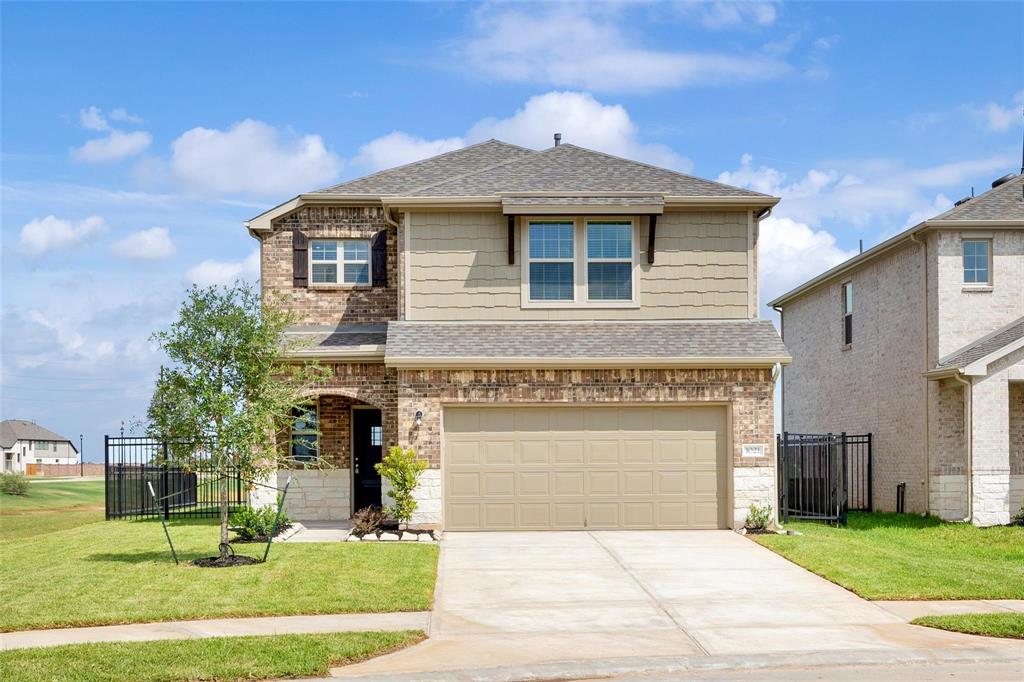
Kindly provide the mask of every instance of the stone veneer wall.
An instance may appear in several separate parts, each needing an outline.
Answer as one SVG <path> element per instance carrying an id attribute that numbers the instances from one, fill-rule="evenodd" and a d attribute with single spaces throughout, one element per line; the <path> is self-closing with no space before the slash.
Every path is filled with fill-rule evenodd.
<path id="1" fill-rule="evenodd" d="M 387 224 L 381 207 L 341 207 L 307 206 L 274 222 L 272 233 L 261 240 L 261 283 L 263 294 L 282 295 L 285 307 L 297 313 L 300 322 L 306 324 L 336 325 L 343 323 L 382 323 L 397 319 L 399 269 L 398 258 L 398 234 L 396 228 Z M 326 238 L 350 238 L 369 239 L 382 230 L 387 230 L 387 287 L 294 287 L 293 282 L 292 238 L 295 230 L 303 232 L 309 239 Z"/>
<path id="2" fill-rule="evenodd" d="M 732 405 L 732 457 L 735 493 L 734 522 L 742 526 L 750 502 L 775 507 L 773 380 L 769 369 L 609 369 L 535 370 L 398 370 L 398 443 L 415 449 L 436 471 L 441 465 L 442 435 L 441 415 L 444 404 L 529 403 L 573 404 L 722 402 Z M 428 475 L 421 500 L 440 499 L 439 473 Z M 742 458 L 740 452 L 743 443 L 764 443 L 767 455 L 760 458 Z M 435 517 L 425 513 L 419 523 L 433 524 L 441 522 L 440 507 Z M 423 413 L 421 426 L 414 425 L 416 411 Z"/>

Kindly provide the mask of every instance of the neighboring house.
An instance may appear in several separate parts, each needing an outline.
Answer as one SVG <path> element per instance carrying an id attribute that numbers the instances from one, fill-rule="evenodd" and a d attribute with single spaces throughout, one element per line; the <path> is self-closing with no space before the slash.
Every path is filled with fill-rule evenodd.
<path id="1" fill-rule="evenodd" d="M 783 431 L 874 433 L 874 497 L 877 508 L 894 510 L 898 484 L 906 483 L 906 511 L 931 513 L 950 520 L 969 519 L 979 525 L 1006 524 L 1024 496 L 1024 176 L 1010 176 L 995 181 L 989 190 L 870 249 L 771 302 L 781 312 L 783 339 L 793 355 L 793 363 L 783 371 Z"/>
<path id="2" fill-rule="evenodd" d="M 345 518 L 361 507 L 381 504 L 381 480 L 372 467 L 391 444 L 414 448 L 431 466 L 422 474 L 416 523 L 453 529 L 722 528 L 743 524 L 750 503 L 774 506 L 774 369 L 790 358 L 771 322 L 758 320 L 757 263 L 758 222 L 778 199 L 565 144 L 538 152 L 493 140 L 297 197 L 245 224 L 260 244 L 262 292 L 279 296 L 301 319 L 289 333 L 312 344 L 297 355 L 329 365 L 332 376 L 291 436 L 293 457 L 324 460 L 332 468 L 296 470 L 286 503 L 293 518 Z"/>
<path id="3" fill-rule="evenodd" d="M 3 471 L 8 472 L 26 473 L 26 465 L 47 464 L 77 464 L 79 454 L 77 449 L 71 441 L 30 421 L 24 420 L 5 420 L 0 423 L 0 446 L 3 452 Z"/>

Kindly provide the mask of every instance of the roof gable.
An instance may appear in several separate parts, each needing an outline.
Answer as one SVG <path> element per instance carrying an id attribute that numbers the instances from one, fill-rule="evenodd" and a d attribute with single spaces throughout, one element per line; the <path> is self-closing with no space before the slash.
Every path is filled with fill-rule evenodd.
<path id="1" fill-rule="evenodd" d="M 970 343 L 953 352 L 940 360 L 933 372 L 954 369 L 963 370 L 968 374 L 987 370 L 988 364 L 1002 357 L 1016 349 L 1024 339 L 1024 316 Z M 983 367 L 970 368 L 975 363 L 987 366 Z"/>
<path id="2" fill-rule="evenodd" d="M 69 439 L 27 420 L 5 420 L 0 423 L 0 446 L 7 448 L 12 446 L 17 440 L 31 440 L 65 442 L 71 443 Z"/>

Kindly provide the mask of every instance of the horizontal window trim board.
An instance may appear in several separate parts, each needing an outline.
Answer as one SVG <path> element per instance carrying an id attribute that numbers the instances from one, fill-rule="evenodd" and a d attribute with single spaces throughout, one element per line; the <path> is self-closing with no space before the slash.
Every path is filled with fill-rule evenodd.
<path id="1" fill-rule="evenodd" d="M 792 361 L 789 356 L 771 357 L 682 357 L 672 358 L 650 357 L 582 357 L 571 358 L 503 357 L 392 357 L 385 357 L 385 363 L 388 367 L 403 368 L 478 369 L 498 369 L 506 367 L 555 369 L 562 368 L 703 368 L 711 369 L 726 368 L 770 368 L 778 364 L 787 365 Z"/>

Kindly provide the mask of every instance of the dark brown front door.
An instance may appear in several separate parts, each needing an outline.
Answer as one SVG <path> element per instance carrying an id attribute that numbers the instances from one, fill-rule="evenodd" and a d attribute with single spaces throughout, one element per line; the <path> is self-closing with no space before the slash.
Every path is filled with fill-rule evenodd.
<path id="1" fill-rule="evenodd" d="M 374 409 L 353 409 L 352 418 L 354 485 L 353 498 L 356 511 L 368 506 L 380 507 L 382 503 L 381 488 L 381 478 L 374 465 L 380 462 L 382 457 L 382 448 L 381 411 Z"/>

